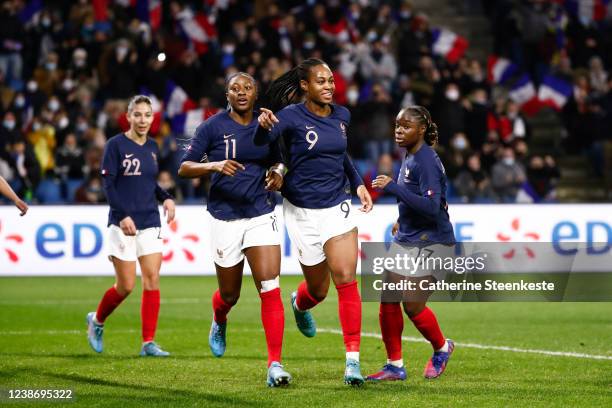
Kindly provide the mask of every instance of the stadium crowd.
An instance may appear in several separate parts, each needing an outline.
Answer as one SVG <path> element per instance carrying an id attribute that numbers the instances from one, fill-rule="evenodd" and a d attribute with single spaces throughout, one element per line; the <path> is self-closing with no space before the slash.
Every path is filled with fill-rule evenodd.
<path id="1" fill-rule="evenodd" d="M 247 72 L 259 80 L 261 98 L 268 84 L 304 58 L 319 57 L 328 62 L 336 78 L 335 102 L 346 106 L 353 114 L 348 136 L 349 150 L 368 185 L 375 174 L 397 175 L 400 153 L 394 145 L 394 119 L 401 106 L 416 104 L 427 106 L 440 130 L 439 152 L 451 182 L 448 195 L 451 202 L 531 202 L 555 201 L 555 182 L 561 176 L 553 155 L 530 153 L 531 130 L 520 103 L 508 97 L 508 90 L 489 81 L 486 62 L 463 56 L 452 62 L 432 50 L 434 32 L 428 18 L 407 1 L 266 1 L 242 2 L 229 0 L 148 2 L 123 0 L 93 1 L 24 1 L 3 1 L 0 13 L 0 172 L 24 198 L 44 203 L 101 203 L 105 201 L 98 170 L 105 141 L 126 128 L 125 111 L 129 96 L 142 92 L 156 97 L 156 119 L 150 132 L 161 148 L 159 183 L 181 202 L 201 201 L 206 195 L 206 180 L 178 180 L 176 175 L 185 144 L 198 123 L 226 106 L 224 77 L 238 70 Z M 560 111 L 567 134 L 563 148 L 572 153 L 588 152 L 596 177 L 604 174 L 603 144 L 612 129 L 612 77 L 607 72 L 612 63 L 612 25 L 610 19 L 590 20 L 573 15 L 558 1 L 495 0 L 476 4 L 490 19 L 495 48 L 490 53 L 508 58 L 537 82 L 549 72 L 572 82 L 573 95 Z M 392 202 L 391 198 L 372 191 L 374 200 Z"/>

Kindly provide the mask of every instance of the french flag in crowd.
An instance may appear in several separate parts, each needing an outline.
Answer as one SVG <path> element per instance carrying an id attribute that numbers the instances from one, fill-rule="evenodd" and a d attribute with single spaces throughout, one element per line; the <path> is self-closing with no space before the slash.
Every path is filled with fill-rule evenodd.
<path id="1" fill-rule="evenodd" d="M 465 53 L 468 47 L 468 41 L 464 38 L 445 28 L 439 29 L 436 28 L 432 30 L 432 50 L 434 54 L 444 57 L 451 63 L 456 63 Z"/>
<path id="2" fill-rule="evenodd" d="M 209 21 L 206 15 L 202 13 L 195 14 L 188 8 L 186 8 L 177 14 L 176 18 L 181 30 L 192 45 L 194 50 L 199 54 L 205 54 L 208 50 L 210 40 L 216 38 L 216 31 L 214 26 Z"/>
<path id="3" fill-rule="evenodd" d="M 332 24 L 326 21 L 323 22 L 319 31 L 319 34 L 324 38 L 330 41 L 339 42 L 346 42 L 352 39 L 351 38 L 348 22 L 343 18 L 337 22 Z"/>
<path id="4" fill-rule="evenodd" d="M 19 13 L 18 17 L 20 21 L 24 24 L 31 22 L 34 18 L 43 8 L 43 4 L 42 0 L 30 0 L 25 6 Z"/>
<path id="5" fill-rule="evenodd" d="M 507 59 L 495 56 L 490 56 L 488 60 L 487 69 L 488 75 L 488 79 L 490 83 L 499 84 L 503 84 L 506 82 L 514 75 L 518 72 L 518 66 Z"/>
<path id="6" fill-rule="evenodd" d="M 611 1 L 612 0 L 565 0 L 565 7 L 568 11 L 571 14 L 587 21 L 600 21 L 606 18 L 607 12 L 607 8 Z"/>
<path id="7" fill-rule="evenodd" d="M 573 88 L 571 83 L 559 78 L 548 75 L 544 77 L 544 78 L 539 88 L 538 95 L 540 102 L 543 105 L 549 106 L 557 110 L 561 110 L 573 93 Z"/>
<path id="8" fill-rule="evenodd" d="M 528 74 L 523 74 L 513 85 L 509 93 L 509 97 L 520 106 L 523 111 L 528 115 L 535 115 L 541 107 L 536 90 Z"/>
<path id="9" fill-rule="evenodd" d="M 162 15 L 162 5 L 160 0 L 132 0 L 132 5 L 136 10 L 136 14 L 141 21 L 148 23 L 153 31 L 155 31 L 160 27 Z"/>
<path id="10" fill-rule="evenodd" d="M 194 109 L 177 115 L 172 118 L 171 124 L 171 128 L 174 134 L 194 136 L 193 135 L 197 127 L 204 121 L 215 114 L 219 110 L 215 109 L 214 110 L 201 108 L 199 109 Z"/>
<path id="11" fill-rule="evenodd" d="M 196 108 L 195 102 L 190 99 L 186 92 L 172 81 L 168 79 L 166 87 L 165 104 L 166 105 L 165 110 L 168 118 L 172 118 L 177 115 Z"/>

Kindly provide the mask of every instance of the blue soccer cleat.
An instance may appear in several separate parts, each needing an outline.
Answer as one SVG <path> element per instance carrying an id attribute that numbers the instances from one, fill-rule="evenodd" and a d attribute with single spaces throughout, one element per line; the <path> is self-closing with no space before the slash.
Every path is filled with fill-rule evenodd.
<path id="1" fill-rule="evenodd" d="M 344 379 L 345 384 L 355 386 L 360 386 L 364 383 L 364 379 L 360 371 L 360 365 L 359 361 L 352 359 L 346 359 L 346 366 L 345 370 Z"/>
<path id="2" fill-rule="evenodd" d="M 302 334 L 307 337 L 314 337 L 316 333 L 316 325 L 313 317 L 310 311 L 301 311 L 297 309 L 296 301 L 297 297 L 297 292 L 293 292 L 291 295 L 291 303 L 297 327 Z"/>
<path id="3" fill-rule="evenodd" d="M 406 380 L 406 372 L 405 367 L 397 367 L 390 364 L 386 364 L 380 371 L 374 374 L 367 376 L 366 380 L 371 381 L 402 381 Z"/>
<path id="4" fill-rule="evenodd" d="M 213 319 L 210 330 L 209 335 L 209 346 L 212 354 L 216 357 L 220 357 L 224 355 L 226 348 L 226 331 L 227 323 L 217 324 Z"/>
<path id="5" fill-rule="evenodd" d="M 139 355 L 145 357 L 143 356 L 160 357 L 165 357 L 170 356 L 170 353 L 165 351 L 161 349 L 161 347 L 154 342 L 150 341 L 143 344 L 142 348 Z"/>
<path id="6" fill-rule="evenodd" d="M 428 379 L 432 379 L 437 378 L 444 372 L 450 358 L 454 350 L 454 343 L 451 339 L 447 339 L 448 345 L 448 352 L 443 352 L 439 351 L 435 352 L 432 357 L 428 362 L 425 368 L 424 376 Z"/>
<path id="7" fill-rule="evenodd" d="M 279 362 L 273 361 L 268 369 L 267 384 L 270 387 L 278 387 L 282 386 L 287 385 L 291 382 L 292 378 L 290 374 L 284 370 L 283 366 Z"/>
<path id="8" fill-rule="evenodd" d="M 94 322 L 95 312 L 88 313 L 86 318 L 87 326 L 87 334 L 88 342 L 91 347 L 95 352 L 100 353 L 103 351 L 103 334 L 104 326 Z"/>

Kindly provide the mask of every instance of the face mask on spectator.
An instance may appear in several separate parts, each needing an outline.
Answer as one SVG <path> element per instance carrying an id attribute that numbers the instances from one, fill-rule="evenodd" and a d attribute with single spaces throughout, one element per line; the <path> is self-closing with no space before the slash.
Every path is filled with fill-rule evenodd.
<path id="1" fill-rule="evenodd" d="M 463 150 L 467 147 L 467 143 L 466 139 L 462 138 L 455 138 L 453 142 L 453 147 L 458 150 Z"/>
<path id="2" fill-rule="evenodd" d="M 88 128 L 88 124 L 85 122 L 79 122 L 76 127 L 77 132 L 81 132 L 81 133 L 85 132 Z"/>
<path id="3" fill-rule="evenodd" d="M 54 62 L 47 62 L 45 65 L 46 69 L 50 71 L 54 71 L 57 67 L 57 64 Z"/>
<path id="4" fill-rule="evenodd" d="M 3 122 L 3 126 L 9 130 L 13 130 L 15 126 L 15 121 L 13 120 L 4 120 Z"/>
<path id="5" fill-rule="evenodd" d="M 231 44 L 226 44 L 222 46 L 223 50 L 223 53 L 228 54 L 233 54 L 235 50 L 235 45 Z"/>
<path id="6" fill-rule="evenodd" d="M 445 94 L 446 98 L 452 101 L 457 101 L 459 98 L 459 91 L 456 89 L 452 88 L 447 90 Z"/>
<path id="7" fill-rule="evenodd" d="M 402 10 L 400 13 L 400 17 L 403 19 L 408 19 L 410 18 L 412 14 L 410 10 Z"/>
<path id="8" fill-rule="evenodd" d="M 67 78 L 63 81 L 62 86 L 64 90 L 69 92 L 70 91 L 74 88 L 74 82 L 72 79 L 68 78 Z"/>
<path id="9" fill-rule="evenodd" d="M 15 99 L 14 103 L 15 107 L 19 108 L 20 109 L 24 107 L 25 105 L 25 99 L 23 96 L 19 96 Z"/>
<path id="10" fill-rule="evenodd" d="M 37 82 L 33 81 L 29 81 L 27 84 L 27 88 L 31 93 L 35 92 L 38 88 Z"/>
<path id="11" fill-rule="evenodd" d="M 68 118 L 64 116 L 58 121 L 58 125 L 60 129 L 65 129 L 69 124 L 69 120 Z"/>
<path id="12" fill-rule="evenodd" d="M 515 163 L 515 159 L 511 157 L 504 157 L 502 160 L 503 163 L 508 166 L 511 166 Z"/>
<path id="13" fill-rule="evenodd" d="M 310 50 L 314 48 L 315 47 L 315 43 L 312 41 L 308 41 L 303 43 L 303 47 L 308 50 Z"/>
<path id="14" fill-rule="evenodd" d="M 172 182 L 170 181 L 162 181 L 164 182 L 159 182 L 160 187 L 165 190 L 169 190 L 173 188 L 174 187 Z"/>
<path id="15" fill-rule="evenodd" d="M 36 131 L 40 130 L 41 126 L 42 125 L 38 122 L 34 122 L 32 126 L 32 130 L 36 132 Z"/>
<path id="16" fill-rule="evenodd" d="M 349 103 L 353 104 L 357 103 L 359 96 L 359 92 L 355 89 L 349 89 L 347 92 L 347 100 L 348 98 Z"/>
<path id="17" fill-rule="evenodd" d="M 48 103 L 48 108 L 53 112 L 55 112 L 59 110 L 60 106 L 59 101 L 58 102 L 55 98 Z"/>

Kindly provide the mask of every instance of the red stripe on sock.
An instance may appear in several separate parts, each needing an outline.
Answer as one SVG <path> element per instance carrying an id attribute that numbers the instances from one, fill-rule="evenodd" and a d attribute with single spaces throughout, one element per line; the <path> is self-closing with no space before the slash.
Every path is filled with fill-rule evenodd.
<path id="1" fill-rule="evenodd" d="M 341 323 L 346 352 L 358 352 L 360 348 L 361 320 L 362 310 L 361 300 L 357 285 L 357 280 L 349 283 L 337 286 L 336 287 L 338 294 L 338 302 L 339 318 Z"/>
<path id="2" fill-rule="evenodd" d="M 308 291 L 307 285 L 305 281 L 302 281 L 298 287 L 297 294 L 296 303 L 299 310 L 304 311 L 311 309 L 319 303 Z"/>
<path id="3" fill-rule="evenodd" d="M 157 327 L 160 305 L 160 290 L 144 290 L 142 294 L 141 312 L 142 326 L 142 334 L 143 342 L 153 341 Z"/>
<path id="4" fill-rule="evenodd" d="M 120 295 L 117 291 L 115 287 L 113 286 L 105 292 L 98 306 L 96 313 L 96 320 L 100 323 L 104 323 L 105 320 L 124 299 L 125 297 Z"/>
<path id="5" fill-rule="evenodd" d="M 381 329 L 382 339 L 385 345 L 388 360 L 402 360 L 402 347 L 401 338 L 404 326 L 404 318 L 400 303 L 381 303 L 379 309 L 379 321 Z"/>
<path id="6" fill-rule="evenodd" d="M 227 320 L 227 315 L 231 309 L 232 305 L 227 304 L 221 297 L 219 290 L 216 290 L 212 297 L 212 303 L 214 315 L 214 319 L 216 323 L 221 324 L 225 323 Z"/>
<path id="7" fill-rule="evenodd" d="M 425 307 L 422 312 L 417 315 L 410 318 L 414 325 L 425 338 L 431 343 L 434 350 L 438 350 L 444 346 L 445 339 L 442 333 L 435 315 L 433 311 L 427 307 Z"/>
<path id="8" fill-rule="evenodd" d="M 274 361 L 281 362 L 281 357 L 284 328 L 284 308 L 281 297 L 280 288 L 276 289 L 260 294 L 261 302 L 261 318 L 265 333 L 268 352 L 268 367 Z"/>

